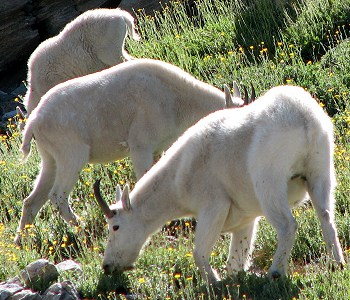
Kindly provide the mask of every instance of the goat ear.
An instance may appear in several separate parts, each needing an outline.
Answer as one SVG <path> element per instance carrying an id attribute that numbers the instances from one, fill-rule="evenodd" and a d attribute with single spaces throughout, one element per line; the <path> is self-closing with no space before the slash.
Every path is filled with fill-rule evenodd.
<path id="1" fill-rule="evenodd" d="M 119 184 L 117 184 L 116 191 L 116 202 L 120 201 L 122 197 L 122 192 L 121 188 Z"/>
<path id="2" fill-rule="evenodd" d="M 234 103 L 233 102 L 231 93 L 229 88 L 225 83 L 224 88 L 225 96 L 226 108 L 230 108 L 234 107 Z"/>
<path id="3" fill-rule="evenodd" d="M 124 209 L 127 211 L 131 210 L 131 207 L 129 195 L 129 185 L 126 185 L 122 193 L 121 199 L 123 208 Z"/>

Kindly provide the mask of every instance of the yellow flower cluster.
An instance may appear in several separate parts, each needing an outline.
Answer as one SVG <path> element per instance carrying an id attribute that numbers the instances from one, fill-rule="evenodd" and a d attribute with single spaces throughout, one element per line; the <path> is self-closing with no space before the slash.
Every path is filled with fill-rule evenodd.
<path id="1" fill-rule="evenodd" d="M 4 242 L 9 238 L 6 236 L 5 229 L 5 225 L 2 223 L 0 223 L 0 254 L 2 258 L 8 261 L 14 262 L 18 261 L 18 257 L 16 252 L 19 250 L 19 247 L 13 243 L 11 242 Z"/>

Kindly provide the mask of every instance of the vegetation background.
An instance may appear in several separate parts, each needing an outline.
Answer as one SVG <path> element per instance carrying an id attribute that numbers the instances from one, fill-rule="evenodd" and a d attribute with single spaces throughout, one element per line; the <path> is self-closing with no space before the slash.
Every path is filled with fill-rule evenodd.
<path id="1" fill-rule="evenodd" d="M 96 178 L 102 177 L 102 190 L 110 202 L 114 201 L 114 189 L 117 183 L 123 185 L 127 182 L 134 184 L 131 162 L 127 159 L 104 165 L 86 165 L 72 194 L 72 206 L 85 222 L 85 228 L 72 228 L 66 225 L 49 203 L 41 211 L 34 224 L 25 228 L 26 239 L 21 249 L 12 243 L 18 223 L 24 198 L 29 194 L 39 168 L 40 159 L 34 147 L 28 162 L 24 164 L 20 163 L 20 151 L 21 135 L 14 120 L 9 120 L 9 136 L 0 136 L 0 282 L 13 277 L 30 262 L 39 258 L 46 258 L 55 263 L 70 258 L 82 263 L 83 276 L 72 273 L 66 278 L 74 282 L 83 298 L 124 299 L 123 294 L 131 294 L 138 299 L 350 299 L 350 272 L 347 268 L 331 272 L 327 266 L 329 259 L 326 254 L 318 220 L 310 202 L 292 211 L 300 225 L 290 261 L 288 278 L 272 281 L 265 276 L 276 246 L 276 235 L 274 230 L 263 218 L 260 222 L 255 250 L 252 256 L 253 264 L 252 269 L 232 278 L 227 277 L 224 269 L 228 245 L 228 237 L 223 235 L 213 250 L 210 263 L 219 270 L 223 280 L 221 288 L 216 289 L 204 283 L 194 265 L 192 250 L 194 231 L 190 220 L 184 220 L 155 234 L 137 261 L 136 269 L 122 275 L 104 276 L 100 267 L 107 234 L 106 223 L 93 198 L 92 185 Z M 202 80 L 221 88 L 224 83 L 229 84 L 234 80 L 248 85 L 254 83 L 258 96 L 271 87 L 282 84 L 300 85 L 312 93 L 333 119 L 336 137 L 335 161 L 338 183 L 336 194 L 336 219 L 339 235 L 347 259 L 350 252 L 349 217 L 350 161 L 350 110 L 349 106 L 350 80 L 350 0 L 224 0 L 220 1 L 198 0 L 194 17 L 188 17 L 188 8 L 179 1 L 165 7 L 163 12 L 150 17 L 138 11 L 138 29 L 142 37 L 142 42 L 129 41 L 127 47 L 132 55 L 163 60 L 177 65 Z"/>

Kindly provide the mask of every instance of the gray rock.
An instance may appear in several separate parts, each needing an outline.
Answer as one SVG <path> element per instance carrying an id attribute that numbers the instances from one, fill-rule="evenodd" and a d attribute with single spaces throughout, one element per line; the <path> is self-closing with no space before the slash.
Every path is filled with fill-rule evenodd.
<path id="1" fill-rule="evenodd" d="M 11 278 L 7 280 L 4 284 L 16 284 L 23 287 L 24 288 L 22 283 L 19 277 L 17 276 L 12 278 Z"/>
<path id="2" fill-rule="evenodd" d="M 24 282 L 25 286 L 31 288 L 36 291 L 44 291 L 49 285 L 53 281 L 58 279 L 59 274 L 54 264 L 50 263 L 48 260 L 40 259 L 28 265 L 25 269 L 21 271 L 20 276 Z"/>
<path id="3" fill-rule="evenodd" d="M 17 293 L 16 293 L 8 298 L 8 300 L 40 300 L 42 299 L 40 295 L 37 293 L 31 291 L 31 290 L 26 289 L 21 291 Z"/>
<path id="4" fill-rule="evenodd" d="M 60 283 L 56 283 L 49 287 L 42 296 L 42 300 L 77 300 L 81 299 L 80 295 L 79 294 L 72 283 L 69 281 L 64 281 Z"/>
<path id="5" fill-rule="evenodd" d="M 12 99 L 15 98 L 11 95 L 4 92 L 0 90 L 0 103 L 10 102 L 14 100 Z M 3 111 L 6 112 L 8 111 Z"/>
<path id="6" fill-rule="evenodd" d="M 3 115 L 1 119 L 2 122 L 7 122 L 8 119 L 13 118 L 16 116 L 17 112 L 16 110 L 12 110 L 14 111 L 10 111 L 4 114 Z"/>
<path id="7" fill-rule="evenodd" d="M 24 96 L 26 93 L 27 88 L 26 87 L 24 84 L 20 84 L 20 85 L 15 88 L 15 89 L 11 91 L 11 94 L 14 98 L 18 96 Z"/>
<path id="8" fill-rule="evenodd" d="M 0 47 L 0 73 L 4 72 L 8 73 L 12 71 L 14 63 L 23 65 L 24 68 L 28 57 L 39 44 L 42 41 L 57 34 L 67 23 L 86 10 L 103 6 L 109 0 L 38 0 L 34 1 L 30 0 L 0 0 L 0 39 L 2 47 Z"/>
<path id="9" fill-rule="evenodd" d="M 26 55 L 32 51 L 40 41 L 38 31 L 34 29 L 35 19 L 34 15 L 26 13 L 31 6 L 31 0 L 14 0 L 12 1 L 0 1 L 0 39 L 5 47 L 0 47 L 0 72 L 11 68 L 11 65 L 17 61 L 26 59 Z"/>
<path id="10" fill-rule="evenodd" d="M 144 11 L 146 15 L 154 15 L 154 11 L 161 10 L 163 6 L 164 8 L 169 1 L 170 0 L 151 0 L 153 1 L 147 0 L 122 0 L 119 5 L 118 7 L 127 11 L 133 14 L 135 10 L 136 11 L 139 11 L 137 10 L 142 9 Z"/>
<path id="11" fill-rule="evenodd" d="M 13 283 L 2 283 L 4 284 L 0 284 L 0 300 L 4 300 L 9 298 L 9 297 L 22 290 L 23 290 L 23 286 Z"/>

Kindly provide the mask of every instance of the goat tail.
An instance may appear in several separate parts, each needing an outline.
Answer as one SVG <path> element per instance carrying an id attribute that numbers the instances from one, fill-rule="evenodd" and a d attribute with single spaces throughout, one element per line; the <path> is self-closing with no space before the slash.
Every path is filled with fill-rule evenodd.
<path id="1" fill-rule="evenodd" d="M 30 153 L 31 143 L 32 138 L 33 140 L 34 135 L 31 127 L 31 123 L 27 123 L 26 127 L 25 127 L 23 135 L 23 139 L 22 143 L 21 150 L 23 156 L 22 158 L 22 162 L 25 162 Z"/>
<path id="2" fill-rule="evenodd" d="M 136 31 L 135 29 L 134 18 L 130 15 L 124 15 L 123 17 L 126 24 L 129 35 L 135 40 L 138 41 L 140 40 L 140 36 L 139 35 Z"/>

